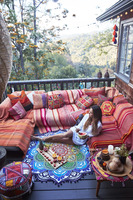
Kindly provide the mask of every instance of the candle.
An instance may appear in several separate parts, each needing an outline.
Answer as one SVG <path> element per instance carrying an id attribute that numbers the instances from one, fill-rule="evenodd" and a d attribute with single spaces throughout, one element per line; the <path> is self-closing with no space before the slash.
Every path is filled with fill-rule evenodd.
<path id="1" fill-rule="evenodd" d="M 108 145 L 108 150 L 109 154 L 113 154 L 114 152 L 114 146 L 112 145 Z"/>

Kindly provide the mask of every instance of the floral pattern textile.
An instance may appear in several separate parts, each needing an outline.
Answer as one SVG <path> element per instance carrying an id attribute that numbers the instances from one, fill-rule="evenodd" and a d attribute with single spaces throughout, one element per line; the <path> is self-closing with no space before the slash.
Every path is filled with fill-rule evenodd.
<path id="1" fill-rule="evenodd" d="M 54 109 L 62 107 L 64 103 L 63 100 L 63 98 L 61 94 L 56 94 L 48 96 L 48 108 L 50 109 Z"/>
<path id="2" fill-rule="evenodd" d="M 82 176 L 88 173 L 91 173 L 92 171 L 89 160 L 90 155 L 88 147 L 85 145 L 81 146 L 71 145 L 60 144 L 44 143 L 47 145 L 51 145 L 51 148 L 62 155 L 67 157 L 67 162 L 61 166 L 59 168 L 55 169 L 40 155 L 36 149 L 38 148 L 39 142 L 37 141 L 32 141 L 29 148 L 26 156 L 24 160 L 24 162 L 28 163 L 31 166 L 32 170 L 32 174 L 36 180 L 43 181 L 53 180 L 55 183 L 59 184 L 63 181 L 75 181 L 79 180 Z M 60 133 L 62 131 L 58 131 L 56 134 Z M 48 135 L 54 134 L 52 133 L 48 133 Z"/>

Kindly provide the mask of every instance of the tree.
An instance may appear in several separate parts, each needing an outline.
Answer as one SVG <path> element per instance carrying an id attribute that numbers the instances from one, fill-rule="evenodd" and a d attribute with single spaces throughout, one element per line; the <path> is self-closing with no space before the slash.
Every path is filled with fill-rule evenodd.
<path id="1" fill-rule="evenodd" d="M 77 75 L 76 71 L 74 67 L 70 65 L 60 68 L 59 66 L 55 66 L 51 69 L 53 70 L 50 70 L 49 74 L 49 78 L 54 79 L 70 78 L 76 78 L 77 76 Z"/>
<path id="2" fill-rule="evenodd" d="M 104 54 L 108 54 L 109 50 L 108 48 L 108 51 L 106 47 L 110 47 L 111 50 L 112 46 L 115 46 L 116 48 L 116 45 L 114 45 L 111 43 L 112 39 L 112 30 L 106 30 L 106 31 L 98 33 L 98 34 L 93 35 L 93 36 L 88 42 L 88 44 L 87 44 L 85 49 L 89 51 L 93 48 L 95 48 L 99 51 L 99 55 Z"/>
<path id="3" fill-rule="evenodd" d="M 8 30 L 6 27 L 6 25 L 0 13 L 0 72 L 1 70 L 0 75 L 0 102 L 1 102 L 3 94 L 6 88 L 7 83 L 9 78 L 12 66 L 11 64 L 12 62 L 12 55 L 11 42 Z"/>
<path id="4" fill-rule="evenodd" d="M 6 23 L 7 23 L 9 31 L 11 36 L 13 52 L 13 67 L 11 79 L 19 79 L 19 74 L 21 79 L 24 79 L 28 77 L 27 72 L 31 71 L 29 68 L 27 71 L 27 66 L 32 66 L 32 70 L 34 71 L 36 79 L 40 78 L 39 71 L 40 73 L 40 65 L 44 64 L 44 55 L 45 57 L 45 69 L 48 64 L 49 60 L 50 59 L 46 60 L 47 56 L 48 58 L 47 54 L 52 53 L 58 49 L 53 48 L 52 42 L 56 38 L 57 34 L 62 28 L 53 26 L 50 28 L 40 28 L 40 17 L 48 16 L 43 19 L 55 17 L 50 9 L 46 9 L 46 5 L 48 2 L 48 0 L 44 1 L 45 0 L 34 0 L 26 1 L 22 0 L 16 1 L 18 0 L 11 0 L 13 1 L 7 0 L 3 1 L 1 0 L 2 4 L 3 15 Z M 56 42 L 56 46 L 61 49 L 59 49 L 59 53 L 60 52 L 65 50 L 64 44 Z M 41 47 L 44 43 L 45 49 L 43 53 Z M 66 9 L 61 15 L 67 15 Z M 56 5 L 59 7 L 61 5 Z M 33 78 L 33 73 L 32 76 Z"/>

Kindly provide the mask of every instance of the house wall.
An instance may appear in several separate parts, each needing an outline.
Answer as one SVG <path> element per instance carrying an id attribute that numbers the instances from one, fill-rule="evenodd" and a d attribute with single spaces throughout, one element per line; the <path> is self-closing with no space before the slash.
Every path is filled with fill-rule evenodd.
<path id="1" fill-rule="evenodd" d="M 116 76 L 116 80 L 115 84 L 117 89 L 127 98 L 129 102 L 133 104 L 133 59 L 132 61 L 131 74 L 129 84 L 128 84 L 121 79 L 120 80 L 119 76 Z M 130 12 L 130 10 L 127 11 L 128 13 L 126 16 L 124 12 L 123 15 L 121 18 L 120 22 L 127 19 L 133 18 L 133 12 Z M 117 63 L 118 61 L 118 52 L 117 54 Z M 119 67 L 117 64 L 116 69 L 116 73 L 117 71 L 117 66 Z M 119 41 L 118 44 L 119 46 Z"/>

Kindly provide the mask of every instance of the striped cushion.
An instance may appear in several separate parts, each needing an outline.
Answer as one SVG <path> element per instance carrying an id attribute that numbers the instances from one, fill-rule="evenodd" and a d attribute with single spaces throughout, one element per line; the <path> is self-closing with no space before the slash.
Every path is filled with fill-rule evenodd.
<path id="1" fill-rule="evenodd" d="M 113 98 L 113 103 L 117 104 L 115 105 L 122 103 L 128 103 L 127 99 L 122 95 L 118 95 Z"/>
<path id="2" fill-rule="evenodd" d="M 86 95 L 93 97 L 95 96 L 95 97 L 99 95 L 99 94 L 104 95 L 105 95 L 105 87 L 100 87 L 102 88 L 96 88 L 86 89 L 85 87 L 84 91 Z"/>
<path id="3" fill-rule="evenodd" d="M 71 112 L 70 114 L 76 122 L 76 120 L 77 120 L 80 114 L 81 114 L 85 115 L 85 113 L 86 115 L 85 110 L 79 109 L 79 110 Z"/>
<path id="4" fill-rule="evenodd" d="M 74 104 L 76 100 L 78 100 L 83 94 L 84 96 L 84 92 L 80 89 L 75 89 L 73 90 L 62 90 L 58 91 L 60 90 L 50 91 L 48 92 L 48 96 L 56 94 L 61 94 L 63 98 L 64 104 L 70 105 L 68 104 Z"/>
<path id="5" fill-rule="evenodd" d="M 118 95 L 119 93 L 119 91 L 114 87 L 106 87 L 106 96 L 109 97 L 113 98 L 113 97 Z"/>
<path id="6" fill-rule="evenodd" d="M 22 118 L 26 115 L 26 111 L 25 110 L 19 100 L 13 107 L 9 109 L 10 116 L 15 120 L 18 120 Z"/>
<path id="7" fill-rule="evenodd" d="M 45 93 L 41 94 L 33 94 L 33 108 L 35 109 L 46 108 L 47 106 L 47 94 Z"/>
<path id="8" fill-rule="evenodd" d="M 19 101 L 20 101 L 26 111 L 27 111 L 33 108 L 33 104 L 31 103 L 24 90 L 22 90 L 20 95 L 18 96 L 16 96 L 12 94 L 10 94 L 6 95 L 10 98 L 12 106 L 14 105 Z"/>
<path id="9" fill-rule="evenodd" d="M 76 104 L 78 108 L 85 110 L 85 109 L 91 107 L 89 106 L 93 104 L 93 99 L 91 98 L 87 95 L 84 95 L 76 101 Z"/>

